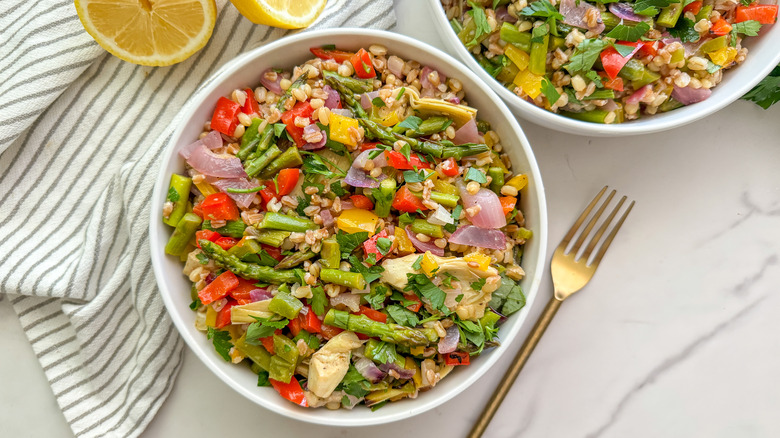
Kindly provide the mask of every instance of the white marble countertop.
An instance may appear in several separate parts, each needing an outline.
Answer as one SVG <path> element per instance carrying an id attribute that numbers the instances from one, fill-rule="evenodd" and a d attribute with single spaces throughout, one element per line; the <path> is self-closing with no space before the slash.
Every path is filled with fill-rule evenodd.
<path id="1" fill-rule="evenodd" d="M 522 122 L 539 162 L 546 187 L 550 222 L 550 247 L 554 247 L 590 198 L 607 183 L 638 202 L 591 284 L 563 306 L 487 431 L 486 436 L 601 438 L 614 437 L 780 437 L 780 320 L 777 315 L 780 297 L 771 294 L 780 282 L 780 105 L 766 112 L 749 102 L 737 102 L 707 119 L 666 133 L 617 139 L 574 137 Z M 434 410 L 402 422 L 371 428 L 338 429 L 296 422 L 252 404 L 214 377 L 186 347 L 184 363 L 173 391 L 143 436 L 211 437 L 229 435 L 350 437 L 465 436 L 512 358 L 504 357 L 490 373 L 456 398 Z M 0 436 L 65 438 L 71 434 L 9 303 L 0 301 L 0 370 L 4 383 L 0 395 Z M 397 0 L 399 22 L 398 31 L 443 48 L 434 30 L 412 0 Z M 528 321 L 535 319 L 553 290 L 548 276 L 543 284 Z M 223 408 L 230 420 L 202 415 L 204 399 Z M 529 330 L 527 326 L 512 346 L 516 350 Z"/>

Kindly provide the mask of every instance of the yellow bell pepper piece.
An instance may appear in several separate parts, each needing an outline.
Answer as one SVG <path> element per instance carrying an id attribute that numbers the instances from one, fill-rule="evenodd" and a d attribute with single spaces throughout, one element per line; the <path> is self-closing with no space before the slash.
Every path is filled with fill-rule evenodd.
<path id="1" fill-rule="evenodd" d="M 394 231 L 396 248 L 399 255 L 407 255 L 415 252 L 415 249 L 405 230 L 399 226 L 396 226 Z"/>
<path id="2" fill-rule="evenodd" d="M 215 311 L 211 305 L 207 305 L 209 306 L 206 306 L 206 320 L 205 322 L 207 327 L 215 327 L 216 323 L 217 312 Z"/>
<path id="3" fill-rule="evenodd" d="M 526 174 L 521 174 L 513 177 L 508 181 L 505 184 L 513 187 L 519 191 L 523 189 L 528 183 L 528 178 Z"/>
<path id="4" fill-rule="evenodd" d="M 410 353 L 413 355 L 418 356 L 422 356 L 424 353 L 425 347 L 423 346 L 416 346 L 410 348 Z"/>
<path id="5" fill-rule="evenodd" d="M 542 76 L 536 75 L 527 70 L 521 70 L 515 77 L 513 81 L 514 84 L 519 87 L 530 97 L 534 99 L 541 94 L 542 80 Z"/>
<path id="6" fill-rule="evenodd" d="M 406 357 L 404 367 L 406 369 L 414 369 L 415 373 L 412 379 L 416 388 L 418 388 L 422 385 L 421 370 L 414 360 L 409 357 Z"/>
<path id="7" fill-rule="evenodd" d="M 349 129 L 352 128 L 358 129 L 359 125 L 358 121 L 355 119 L 337 114 L 331 113 L 329 118 L 330 132 L 330 138 L 335 141 L 345 144 L 345 145 L 356 146 L 357 144 L 355 140 L 349 133 Z"/>
<path id="8" fill-rule="evenodd" d="M 440 267 L 433 257 L 430 251 L 426 251 L 422 259 L 421 264 L 421 268 L 424 273 L 428 276 L 432 276 L 436 270 Z"/>
<path id="9" fill-rule="evenodd" d="M 478 265 L 478 269 L 486 272 L 489 266 L 491 259 L 490 257 L 484 254 L 474 252 L 470 253 L 463 257 L 463 260 L 467 262 L 476 262 Z"/>
<path id="10" fill-rule="evenodd" d="M 708 55 L 711 59 L 713 63 L 718 65 L 722 67 L 728 65 L 733 62 L 737 54 L 737 49 L 734 47 L 727 46 L 713 52 L 708 53 Z"/>
<path id="11" fill-rule="evenodd" d="M 444 193 L 450 195 L 458 195 L 459 193 L 458 189 L 455 185 L 442 180 L 437 179 L 433 181 L 433 191 Z"/>
<path id="12" fill-rule="evenodd" d="M 379 217 L 372 212 L 368 210 L 354 208 L 352 209 L 346 210 L 337 218 L 336 222 L 338 228 L 346 233 L 353 233 L 365 231 L 369 233 L 369 237 L 373 235 L 376 229 Z"/>
<path id="13" fill-rule="evenodd" d="M 384 126 L 393 126 L 400 122 L 400 120 L 396 112 L 397 111 L 390 111 L 385 108 L 379 108 L 373 107 L 370 117 L 370 121 L 371 120 Z"/>
<path id="14" fill-rule="evenodd" d="M 203 181 L 199 183 L 195 183 L 196 186 L 201 193 L 206 197 L 210 195 L 218 193 L 218 190 L 212 186 L 212 185 L 205 181 Z"/>
<path id="15" fill-rule="evenodd" d="M 507 45 L 504 49 L 505 54 L 518 68 L 521 71 L 525 70 L 528 66 L 530 61 L 530 55 L 524 51 L 518 48 L 511 44 L 507 44 Z"/>

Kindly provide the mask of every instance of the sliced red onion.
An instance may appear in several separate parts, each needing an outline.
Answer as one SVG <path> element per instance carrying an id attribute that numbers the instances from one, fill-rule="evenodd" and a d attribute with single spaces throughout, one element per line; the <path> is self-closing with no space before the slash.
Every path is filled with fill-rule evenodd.
<path id="1" fill-rule="evenodd" d="M 664 34 L 664 38 L 660 41 L 666 45 L 668 45 L 674 42 L 680 43 L 683 47 L 685 51 L 685 56 L 691 56 L 697 53 L 700 46 L 710 40 L 710 38 L 704 39 L 700 39 L 695 42 L 689 42 L 683 43 L 679 38 L 675 38 L 671 37 L 667 34 Z"/>
<path id="2" fill-rule="evenodd" d="M 353 118 L 354 116 L 353 112 L 349 109 L 345 108 L 340 108 L 342 109 L 336 108 L 338 109 L 332 109 L 331 112 L 337 114 L 347 117 Z"/>
<path id="3" fill-rule="evenodd" d="M 341 209 L 344 210 L 354 209 L 355 208 L 352 202 L 353 201 L 346 200 L 348 201 L 342 201 L 341 204 Z"/>
<path id="4" fill-rule="evenodd" d="M 452 96 L 446 99 L 446 101 L 447 101 L 454 104 L 460 104 L 460 100 L 457 96 L 453 95 Z"/>
<path id="5" fill-rule="evenodd" d="M 684 105 L 688 105 L 700 102 L 709 98 L 712 93 L 711 89 L 701 88 L 697 89 L 690 87 L 685 87 L 683 88 L 675 86 L 671 96 Z"/>
<path id="6" fill-rule="evenodd" d="M 513 23 L 517 22 L 517 18 L 509 14 L 506 6 L 499 6 L 495 11 L 496 20 L 500 23 L 505 22 Z"/>
<path id="7" fill-rule="evenodd" d="M 608 99 L 606 103 L 600 107 L 602 110 L 607 111 L 613 111 L 618 109 L 619 107 L 615 102 L 613 99 Z"/>
<path id="8" fill-rule="evenodd" d="M 653 87 L 649 84 L 642 87 L 626 99 L 626 104 L 639 104 L 646 95 Z"/>
<path id="9" fill-rule="evenodd" d="M 214 186 L 236 201 L 237 205 L 245 209 L 250 206 L 255 197 L 255 193 L 232 193 L 227 191 L 228 188 L 237 189 L 248 189 L 257 187 L 257 185 L 249 181 L 245 178 L 230 178 L 228 179 L 220 179 L 211 183 Z"/>
<path id="10" fill-rule="evenodd" d="M 195 142 L 185 146 L 179 151 L 179 155 L 186 160 L 189 159 L 190 156 L 194 150 L 199 148 L 199 147 L 203 146 L 203 144 L 202 140 L 198 140 Z"/>
<path id="11" fill-rule="evenodd" d="M 344 180 L 348 184 L 354 187 L 369 188 L 377 188 L 382 180 L 387 176 L 383 174 L 376 178 L 371 177 L 365 172 L 364 167 L 369 158 L 369 155 L 374 151 L 379 151 L 379 149 L 375 148 L 364 151 L 358 155 L 353 162 Z M 387 163 L 386 157 L 384 153 L 380 153 L 372 160 L 376 168 L 386 167 Z"/>
<path id="12" fill-rule="evenodd" d="M 358 312 L 360 303 L 360 295 L 355 294 L 351 293 L 342 293 L 334 297 L 330 298 L 330 302 L 333 307 L 339 304 L 342 304 L 354 312 Z"/>
<path id="13" fill-rule="evenodd" d="M 625 3 L 610 3 L 609 6 L 609 11 L 621 19 L 630 21 L 637 22 L 643 21 L 646 17 L 641 16 L 635 13 L 633 9 L 629 4 Z"/>
<path id="14" fill-rule="evenodd" d="M 451 325 L 446 331 L 446 336 L 440 339 L 437 347 L 440 354 L 445 354 L 450 353 L 456 350 L 460 337 L 460 332 L 457 325 Z"/>
<path id="15" fill-rule="evenodd" d="M 476 122 L 474 118 L 472 118 L 466 123 L 455 131 L 455 135 L 452 140 L 454 144 L 458 145 L 466 143 L 480 143 L 480 138 Z"/>
<path id="16" fill-rule="evenodd" d="M 593 31 L 595 33 L 599 34 L 604 31 L 605 26 L 601 18 L 600 11 L 594 6 L 584 1 L 572 0 L 561 0 L 559 7 L 559 11 L 564 17 L 563 23 L 572 26 Z M 597 25 L 592 28 L 588 27 L 586 16 L 590 9 L 593 9 L 598 16 Z"/>
<path id="17" fill-rule="evenodd" d="M 327 228 L 333 225 L 334 223 L 335 222 L 331 212 L 327 209 L 323 209 L 319 213 L 323 221 L 323 225 L 326 229 Z"/>
<path id="18" fill-rule="evenodd" d="M 437 247 L 432 241 L 428 242 L 423 242 L 416 238 L 416 234 L 412 231 L 410 226 L 406 226 L 406 231 L 407 235 L 415 248 L 423 253 L 429 251 L 433 254 L 442 257 L 444 256 L 444 249 Z"/>
<path id="19" fill-rule="evenodd" d="M 202 143 L 211 150 L 219 148 L 223 146 L 223 140 L 221 134 L 215 130 L 210 131 L 205 137 L 201 139 Z"/>
<path id="20" fill-rule="evenodd" d="M 412 378 L 415 373 L 415 369 L 408 369 L 400 367 L 396 363 L 388 362 L 390 363 L 380 364 L 379 369 L 387 373 L 391 370 L 395 371 L 399 375 L 399 379 L 407 380 Z"/>
<path id="21" fill-rule="evenodd" d="M 471 225 L 467 225 L 459 228 L 453 233 L 449 239 L 451 243 L 491 249 L 502 250 L 506 249 L 506 236 L 501 230 L 482 228 Z"/>
<path id="22" fill-rule="evenodd" d="M 245 178 L 247 175 L 239 158 L 233 156 L 221 155 L 217 155 L 210 151 L 206 146 L 201 143 L 199 147 L 195 148 L 186 159 L 188 163 L 197 171 L 207 176 L 226 178 Z"/>
<path id="23" fill-rule="evenodd" d="M 394 75 L 398 78 L 402 78 L 403 75 L 403 71 L 405 63 L 400 57 L 393 55 L 388 58 L 387 65 L 387 69 Z"/>
<path id="24" fill-rule="evenodd" d="M 304 137 L 316 132 L 322 133 L 321 140 L 315 143 L 307 143 L 300 148 L 306 150 L 316 150 L 324 148 L 327 141 L 325 133 L 321 130 L 317 124 L 312 123 L 308 125 L 304 128 Z"/>
<path id="25" fill-rule="evenodd" d="M 362 357 L 354 364 L 358 372 L 367 380 L 372 383 L 377 383 L 386 377 L 386 373 L 379 369 L 372 360 Z"/>
<path id="26" fill-rule="evenodd" d="M 266 300 L 271 299 L 273 295 L 269 290 L 261 288 L 257 288 L 250 291 L 250 298 L 253 302 Z"/>
<path id="27" fill-rule="evenodd" d="M 340 97 L 339 93 L 328 85 L 324 85 L 322 89 L 329 96 L 325 99 L 324 106 L 332 110 L 335 109 L 339 109 L 341 104 Z"/>
<path id="28" fill-rule="evenodd" d="M 371 110 L 373 105 L 372 100 L 379 96 L 379 91 L 374 91 L 370 92 L 361 94 L 361 99 L 360 103 L 364 110 Z"/>
<path id="29" fill-rule="evenodd" d="M 260 76 L 260 81 L 267 90 L 272 92 L 280 96 L 284 93 L 280 85 L 282 75 L 278 73 L 274 72 L 269 68 L 262 72 Z M 270 73 L 276 73 L 276 79 L 274 82 L 265 76 Z"/>
<path id="30" fill-rule="evenodd" d="M 476 194 L 472 195 L 466 190 L 466 185 L 460 178 L 456 182 L 466 210 L 477 205 L 481 207 L 480 211 L 474 216 L 467 215 L 472 223 L 481 228 L 501 228 L 505 226 L 507 222 L 498 196 L 492 190 L 481 188 Z"/>

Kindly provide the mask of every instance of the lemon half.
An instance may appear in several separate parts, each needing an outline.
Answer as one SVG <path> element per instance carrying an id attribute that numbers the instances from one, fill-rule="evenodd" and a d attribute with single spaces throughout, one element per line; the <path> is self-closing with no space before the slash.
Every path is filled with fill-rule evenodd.
<path id="1" fill-rule="evenodd" d="M 237 8 L 242 15 L 254 23 L 259 24 L 288 29 L 295 29 L 307 27 L 313 23 L 325 7 L 327 0 L 231 0 L 232 4 Z"/>

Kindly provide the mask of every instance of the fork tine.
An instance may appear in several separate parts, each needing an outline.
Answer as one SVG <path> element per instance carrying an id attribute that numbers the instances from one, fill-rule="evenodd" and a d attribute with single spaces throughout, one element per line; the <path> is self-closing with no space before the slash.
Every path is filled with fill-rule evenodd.
<path id="1" fill-rule="evenodd" d="M 576 233 L 579 228 L 598 201 L 605 192 L 609 186 L 604 186 L 604 188 L 599 192 L 585 209 L 565 236 L 559 245 L 559 248 L 565 249 L 568 245 L 570 241 Z"/>
<path id="2" fill-rule="evenodd" d="M 604 242 L 594 258 L 593 264 L 598 265 L 606 252 L 612 241 L 621 227 L 626 218 L 631 211 L 636 201 L 632 201 Z"/>
<path id="3" fill-rule="evenodd" d="M 623 196 L 603 223 L 597 232 L 593 237 L 587 247 L 582 256 L 586 260 L 589 258 L 593 250 L 610 224 L 611 224 L 614 218 L 626 200 L 628 196 Z"/>
<path id="4" fill-rule="evenodd" d="M 585 240 L 588 236 L 599 219 L 613 198 L 616 193 L 616 190 L 612 190 L 612 191 L 590 220 L 572 248 L 572 252 L 577 253 Z"/>

